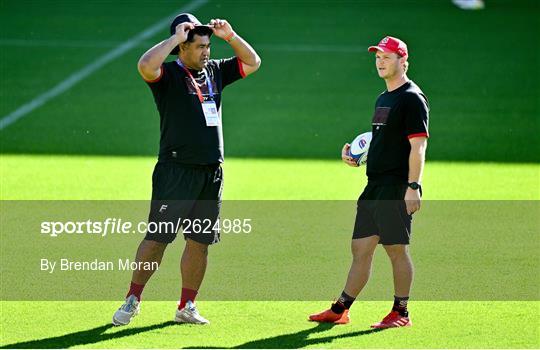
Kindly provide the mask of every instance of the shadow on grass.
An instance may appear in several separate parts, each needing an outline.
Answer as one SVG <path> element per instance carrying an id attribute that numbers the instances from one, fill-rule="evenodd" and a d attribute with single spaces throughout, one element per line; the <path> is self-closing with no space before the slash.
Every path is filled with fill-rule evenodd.
<path id="1" fill-rule="evenodd" d="M 229 348 L 232 349 L 258 349 L 262 348 L 271 349 L 279 349 L 302 348 L 308 346 L 326 343 L 336 339 L 355 337 L 382 331 L 384 329 L 372 329 L 352 332 L 344 334 L 308 339 L 309 335 L 323 332 L 331 329 L 336 325 L 325 323 L 321 323 L 314 327 L 297 332 L 251 341 Z M 206 349 L 215 348 L 223 348 L 220 346 L 212 347 L 208 346 L 205 346 Z"/>
<path id="2" fill-rule="evenodd" d="M 43 348 L 68 348 L 81 345 L 92 344 L 111 339 L 115 339 L 129 336 L 144 332 L 167 327 L 172 325 L 176 325 L 176 323 L 172 321 L 169 321 L 144 327 L 128 328 L 115 333 L 103 334 L 107 330 L 114 327 L 112 324 L 105 325 L 98 327 L 86 330 L 55 337 L 34 340 L 15 343 L 1 346 L 0 348 L 32 348 L 36 349 Z"/>
<path id="3" fill-rule="evenodd" d="M 118 332 L 107 334 L 103 333 L 109 329 L 115 327 L 110 324 L 101 326 L 86 330 L 72 333 L 60 336 L 14 343 L 1 346 L 0 349 L 9 348 L 30 348 L 34 349 L 67 348 L 83 345 L 93 344 L 112 339 L 116 339 L 133 335 L 140 333 L 163 328 L 176 324 L 173 320 L 149 326 L 125 329 Z M 230 348 L 231 349 L 241 349 L 250 348 L 254 349 L 263 348 L 275 349 L 282 348 L 301 348 L 306 346 L 326 343 L 335 339 L 355 337 L 381 331 L 381 329 L 365 330 L 332 336 L 311 339 L 307 339 L 309 335 L 323 332 L 329 330 L 336 325 L 330 324 L 318 324 L 317 326 L 297 332 L 247 342 Z M 221 346 L 205 346 L 200 348 L 212 349 L 217 348 L 224 348 Z"/>

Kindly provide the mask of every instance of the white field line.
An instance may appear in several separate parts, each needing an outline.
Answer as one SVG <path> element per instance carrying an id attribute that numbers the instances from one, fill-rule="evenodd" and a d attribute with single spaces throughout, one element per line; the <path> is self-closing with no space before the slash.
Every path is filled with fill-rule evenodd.
<path id="1" fill-rule="evenodd" d="M 207 2 L 207 0 L 193 0 L 173 14 L 163 19 L 131 38 L 117 46 L 78 71 L 77 71 L 47 91 L 21 106 L 12 112 L 4 116 L 0 120 L 0 131 L 24 117 L 37 108 L 43 105 L 52 99 L 66 91 L 108 63 L 112 61 L 138 45 L 141 42 L 151 37 L 169 25 L 172 17 L 182 12 L 190 12 L 196 10 Z"/>

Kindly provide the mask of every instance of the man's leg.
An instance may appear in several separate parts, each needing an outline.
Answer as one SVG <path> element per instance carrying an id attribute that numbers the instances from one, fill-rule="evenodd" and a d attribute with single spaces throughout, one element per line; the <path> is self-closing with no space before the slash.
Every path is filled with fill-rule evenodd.
<path id="1" fill-rule="evenodd" d="M 164 252 L 167 246 L 167 243 L 163 243 L 151 240 L 144 239 L 140 244 L 136 254 L 135 260 L 137 263 L 142 262 L 151 262 L 149 263 L 157 262 L 160 266 Z M 146 284 L 155 271 L 154 269 L 144 270 L 146 269 L 137 269 L 133 270 L 130 288 L 126 296 L 127 297 L 134 295 L 139 302 L 141 299 L 141 295 Z M 149 265 L 153 267 L 153 264 Z"/>
<path id="2" fill-rule="evenodd" d="M 370 277 L 372 264 L 373 255 L 379 241 L 379 236 L 373 234 L 373 236 L 362 238 L 352 240 L 351 249 L 353 258 L 344 290 L 345 293 L 350 296 L 356 298 L 368 281 Z"/>
<path id="3" fill-rule="evenodd" d="M 129 290 L 127 294 L 125 303 L 117 310 L 113 316 L 113 325 L 125 325 L 130 323 L 131 319 L 139 313 L 141 296 L 143 289 L 155 270 L 137 269 L 133 271 L 132 278 Z M 144 239 L 140 244 L 137 252 L 135 261 L 138 263 L 141 262 L 156 262 L 160 265 L 167 243 L 163 243 L 151 240 Z"/>
<path id="4" fill-rule="evenodd" d="M 197 242 L 191 239 L 187 238 L 183 254 L 181 260 L 182 292 L 181 300 L 178 309 L 182 309 L 188 300 L 194 301 L 198 291 L 199 290 L 205 275 L 207 265 L 208 245 Z"/>
<path id="5" fill-rule="evenodd" d="M 219 242 L 219 231 L 204 229 L 197 231 L 193 225 L 190 231 L 184 233 L 186 243 L 181 262 L 182 288 L 181 296 L 175 319 L 176 322 L 200 324 L 207 324 L 210 322 L 199 314 L 194 302 L 204 278 L 207 266 L 208 250 L 209 245 Z M 214 227 L 218 220 L 221 207 L 221 195 L 223 182 L 221 166 L 210 166 L 201 173 L 204 185 L 190 213 L 190 217 L 193 221 L 198 220 L 205 223 L 208 219 L 212 223 L 211 227 Z"/>
<path id="6" fill-rule="evenodd" d="M 414 273 L 412 261 L 409 252 L 408 245 L 402 244 L 396 244 L 392 245 L 383 245 L 392 263 L 394 282 L 394 304 L 392 310 L 383 320 L 372 325 L 372 328 L 384 328 L 410 326 L 412 325 L 408 312 L 407 307 Z"/>
<path id="7" fill-rule="evenodd" d="M 181 261 L 182 289 L 181 299 L 176 312 L 175 322 L 197 324 L 207 324 L 210 322 L 199 314 L 194 302 L 196 296 L 204 278 L 207 264 L 208 248 L 207 244 L 197 242 L 189 238 L 186 238 L 186 244 Z"/>
<path id="8" fill-rule="evenodd" d="M 383 245 L 392 263 L 394 283 L 395 297 L 408 297 L 411 289 L 414 272 L 412 261 L 409 252 L 408 245 L 398 244 L 394 245 Z"/>
<path id="9" fill-rule="evenodd" d="M 164 252 L 167 246 L 167 243 L 163 243 L 151 240 L 144 239 L 140 244 L 137 251 L 135 260 L 137 263 L 142 262 L 157 262 L 160 266 Z M 145 285 L 156 270 L 147 270 L 137 270 L 139 269 L 133 271 L 132 278 L 132 282 L 141 285 Z"/>
<path id="10" fill-rule="evenodd" d="M 308 318 L 312 321 L 320 322 L 345 323 L 349 323 L 348 311 L 355 299 L 364 287 L 369 279 L 371 272 L 371 268 L 374 251 L 379 241 L 379 236 L 375 235 L 367 237 L 352 239 L 351 248 L 353 258 L 345 287 L 341 295 L 336 302 L 332 305 L 330 309 L 317 314 L 312 315 Z"/>

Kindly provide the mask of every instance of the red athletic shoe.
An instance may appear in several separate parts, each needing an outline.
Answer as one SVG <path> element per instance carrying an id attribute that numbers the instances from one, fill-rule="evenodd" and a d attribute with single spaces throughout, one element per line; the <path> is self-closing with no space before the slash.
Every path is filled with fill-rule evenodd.
<path id="1" fill-rule="evenodd" d="M 329 309 L 320 313 L 311 315 L 309 316 L 309 320 L 315 322 L 341 324 L 346 324 L 350 322 L 349 315 L 349 310 L 345 309 L 343 313 L 338 314 Z"/>
<path id="2" fill-rule="evenodd" d="M 412 322 L 409 317 L 402 316 L 396 311 L 391 311 L 382 321 L 371 325 L 371 328 L 382 328 L 403 327 L 412 326 Z"/>

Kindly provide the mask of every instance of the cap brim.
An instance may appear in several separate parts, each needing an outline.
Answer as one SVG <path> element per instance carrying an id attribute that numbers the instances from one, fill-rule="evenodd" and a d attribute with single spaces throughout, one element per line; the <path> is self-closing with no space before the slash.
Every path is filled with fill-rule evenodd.
<path id="1" fill-rule="evenodd" d="M 389 49 L 384 47 L 376 46 L 370 46 L 368 49 L 369 52 L 374 52 L 379 51 L 387 53 L 395 53 L 395 51 Z"/>

